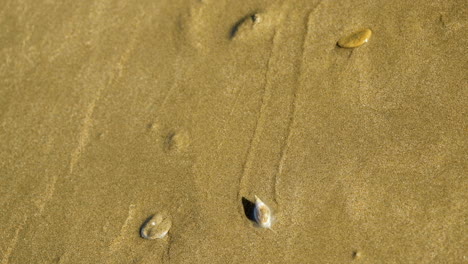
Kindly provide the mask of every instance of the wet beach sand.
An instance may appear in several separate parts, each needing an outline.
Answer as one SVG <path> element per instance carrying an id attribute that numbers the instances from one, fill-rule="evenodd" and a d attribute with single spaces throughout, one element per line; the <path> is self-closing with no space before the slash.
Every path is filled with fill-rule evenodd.
<path id="1" fill-rule="evenodd" d="M 467 83 L 467 1 L 348 1 L 262 0 L 246 1 L 184 0 L 22 1 L 0 0 L 0 264 L 35 263 L 454 263 L 468 263 L 467 240 Z M 152 215 L 164 212 L 172 224 L 166 237 L 152 240 L 141 238 L 140 228 Z M 275 220 L 271 230 L 257 227 L 245 213 L 257 195 L 272 209 Z M 337 41 L 363 28 L 373 31 L 367 43 L 355 48 L 339 48 Z"/>

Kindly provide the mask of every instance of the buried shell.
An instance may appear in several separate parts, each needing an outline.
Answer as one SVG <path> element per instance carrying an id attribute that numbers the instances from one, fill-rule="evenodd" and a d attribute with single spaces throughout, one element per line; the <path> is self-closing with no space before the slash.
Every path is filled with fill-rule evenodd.
<path id="1" fill-rule="evenodd" d="M 256 196 L 255 197 L 255 205 L 253 213 L 254 217 L 255 220 L 259 227 L 271 229 L 273 218 L 271 210 L 265 203 Z"/>
<path id="2" fill-rule="evenodd" d="M 140 232 L 141 237 L 149 240 L 158 239 L 164 238 L 167 234 L 172 225 L 172 222 L 169 217 L 163 214 L 156 214 L 148 219 L 142 226 Z"/>

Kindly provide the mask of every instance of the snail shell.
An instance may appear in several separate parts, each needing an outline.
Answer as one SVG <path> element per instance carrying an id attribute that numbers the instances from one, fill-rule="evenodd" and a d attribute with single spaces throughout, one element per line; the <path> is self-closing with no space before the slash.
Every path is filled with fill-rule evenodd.
<path id="1" fill-rule="evenodd" d="M 360 46 L 368 42 L 373 32 L 369 29 L 362 29 L 344 37 L 340 39 L 337 43 L 339 47 L 346 48 L 355 48 Z"/>
<path id="2" fill-rule="evenodd" d="M 142 226 L 140 232 L 141 237 L 149 240 L 158 239 L 164 238 L 167 234 L 172 225 L 172 222 L 169 217 L 163 214 L 156 214 L 147 220 Z"/>
<path id="3" fill-rule="evenodd" d="M 273 219 L 271 209 L 261 200 L 256 196 L 255 197 L 255 205 L 253 214 L 256 222 L 260 227 L 265 228 L 271 229 Z"/>

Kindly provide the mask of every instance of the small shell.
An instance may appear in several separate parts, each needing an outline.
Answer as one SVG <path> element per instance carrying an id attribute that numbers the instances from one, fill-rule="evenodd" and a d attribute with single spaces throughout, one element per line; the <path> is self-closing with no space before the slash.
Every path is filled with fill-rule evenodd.
<path id="1" fill-rule="evenodd" d="M 235 24 L 231 31 L 230 36 L 231 40 L 232 39 L 244 36 L 244 35 L 249 33 L 253 30 L 256 25 L 262 21 L 262 16 L 259 14 L 255 13 L 247 16 L 243 18 Z"/>
<path id="2" fill-rule="evenodd" d="M 158 239 L 164 238 L 167 234 L 172 225 L 172 223 L 169 217 L 168 217 L 163 214 L 156 214 L 146 221 L 145 222 L 142 226 L 140 232 L 141 237 L 149 240 Z"/>
<path id="3" fill-rule="evenodd" d="M 339 47 L 346 48 L 353 48 L 358 47 L 368 42 L 373 32 L 369 29 L 362 29 L 344 37 L 340 39 L 337 43 Z"/>
<path id="4" fill-rule="evenodd" d="M 271 229 L 272 223 L 272 214 L 270 208 L 262 201 L 256 196 L 255 195 L 255 199 L 254 218 L 259 227 Z"/>

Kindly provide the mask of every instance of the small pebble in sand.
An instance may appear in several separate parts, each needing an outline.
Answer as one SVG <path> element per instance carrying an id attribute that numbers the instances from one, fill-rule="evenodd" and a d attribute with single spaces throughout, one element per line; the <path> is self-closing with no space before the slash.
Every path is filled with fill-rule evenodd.
<path id="1" fill-rule="evenodd" d="M 370 38 L 373 32 L 369 29 L 362 29 L 344 37 L 340 39 L 337 43 L 339 47 L 346 48 L 355 48 L 367 43 Z"/>
<path id="2" fill-rule="evenodd" d="M 171 152 L 175 151 L 178 152 L 186 150 L 190 145 L 190 137 L 187 131 L 183 130 L 179 130 L 181 131 L 172 131 L 167 134 L 165 138 L 164 145 L 164 150 L 167 152 Z"/>
<path id="3" fill-rule="evenodd" d="M 362 257 L 362 253 L 360 251 L 354 250 L 356 251 L 353 251 L 352 255 L 353 259 L 358 259 Z"/>
<path id="4" fill-rule="evenodd" d="M 167 234 L 172 225 L 172 222 L 169 217 L 163 214 L 156 214 L 147 220 L 142 226 L 140 232 L 141 237 L 149 240 L 158 239 L 164 238 Z"/>
<path id="5" fill-rule="evenodd" d="M 255 203 L 254 214 L 254 218 L 259 227 L 271 229 L 273 218 L 270 208 L 261 200 L 256 196 L 255 197 Z"/>

